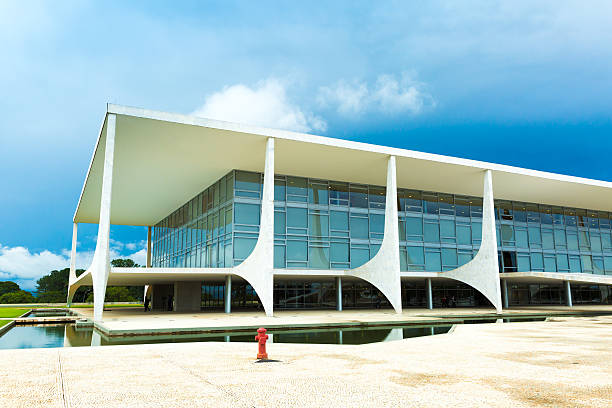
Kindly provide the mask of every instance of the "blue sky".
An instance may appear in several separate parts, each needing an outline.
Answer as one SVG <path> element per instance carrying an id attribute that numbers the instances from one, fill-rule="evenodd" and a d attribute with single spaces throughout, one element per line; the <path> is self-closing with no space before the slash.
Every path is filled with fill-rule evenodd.
<path id="1" fill-rule="evenodd" d="M 52 269 L 67 266 L 71 235 L 71 221 L 107 102 L 182 113 L 189 113 L 406 148 L 612 181 L 610 158 L 612 151 L 612 6 L 609 2 L 549 1 L 312 2 L 302 8 L 291 3 L 255 2 L 138 1 L 126 2 L 26 2 L 6 0 L 0 3 L 0 43 L 2 47 L 0 78 L 0 280 L 11 279 L 32 290 L 35 280 Z M 142 228 L 112 228 L 114 255 L 142 259 L 144 232 Z M 95 244 L 96 226 L 82 226 L 79 232 L 79 265 L 86 266 Z"/>

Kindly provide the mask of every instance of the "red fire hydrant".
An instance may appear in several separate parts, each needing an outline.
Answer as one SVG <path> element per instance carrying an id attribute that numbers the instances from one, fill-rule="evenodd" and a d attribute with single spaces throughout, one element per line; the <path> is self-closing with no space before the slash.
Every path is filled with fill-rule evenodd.
<path id="1" fill-rule="evenodd" d="M 257 359 L 268 359 L 268 355 L 266 351 L 266 342 L 269 337 L 266 333 L 266 329 L 264 328 L 260 328 L 257 330 L 258 334 L 259 335 L 255 336 L 255 340 L 258 341 L 258 350 Z"/>

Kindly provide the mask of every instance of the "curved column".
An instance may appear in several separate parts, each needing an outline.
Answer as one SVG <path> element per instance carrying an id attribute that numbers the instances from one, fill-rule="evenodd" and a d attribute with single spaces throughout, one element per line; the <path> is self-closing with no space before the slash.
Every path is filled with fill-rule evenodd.
<path id="1" fill-rule="evenodd" d="M 78 286 L 73 286 L 73 285 L 77 278 L 76 275 L 76 259 L 77 237 L 78 223 L 73 223 L 73 230 L 71 252 L 70 266 L 69 277 L 69 284 L 67 299 L 67 305 L 69 308 L 72 304 L 72 300 Z"/>
<path id="2" fill-rule="evenodd" d="M 116 115 L 110 113 L 107 118 L 107 126 L 101 199 L 98 233 L 95 252 L 91 265 L 89 269 L 92 277 L 94 294 L 94 320 L 102 320 L 103 308 L 108 277 L 110 272 L 110 250 L 109 246 L 110 238 L 110 224 L 113 168 L 115 139 Z"/>
<path id="3" fill-rule="evenodd" d="M 498 253 L 496 237 L 496 227 L 495 223 L 492 178 L 491 170 L 486 170 L 484 174 L 483 206 L 482 223 L 482 238 L 479 250 L 474 258 L 469 262 L 456 269 L 441 273 L 440 276 L 451 278 L 460 281 L 469 285 L 481 292 L 494 306 L 498 314 L 502 314 L 502 306 L 498 258 Z"/>
<path id="4" fill-rule="evenodd" d="M 383 293 L 397 313 L 402 313 L 400 270 L 399 239 L 397 198 L 396 163 L 396 159 L 394 155 L 388 158 L 385 214 L 384 237 L 380 248 L 376 255 L 363 265 L 357 268 L 346 271 L 346 274 L 363 279 L 373 285 Z"/>
<path id="5" fill-rule="evenodd" d="M 274 138 L 268 138 L 266 144 L 263 190 L 261 204 L 260 230 L 257 242 L 251 254 L 240 265 L 233 267 L 232 272 L 246 280 L 253 288 L 259 297 L 267 316 L 273 316 L 273 261 L 274 239 Z"/>

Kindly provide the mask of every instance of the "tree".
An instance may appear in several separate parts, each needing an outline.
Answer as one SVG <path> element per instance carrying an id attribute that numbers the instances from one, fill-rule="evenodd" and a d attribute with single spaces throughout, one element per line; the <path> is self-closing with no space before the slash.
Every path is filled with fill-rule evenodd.
<path id="1" fill-rule="evenodd" d="M 20 289 L 19 285 L 14 282 L 10 281 L 3 281 L 1 282 L 0 283 L 0 296 L 1 296 L 7 293 L 16 292 L 20 290 Z"/>
<path id="2" fill-rule="evenodd" d="M 61 292 L 65 294 L 64 299 L 66 298 L 68 285 L 69 276 L 70 268 L 65 268 L 61 270 L 54 270 L 49 274 L 37 280 L 37 292 L 39 297 L 46 294 L 50 292 Z"/>
<path id="3" fill-rule="evenodd" d="M 111 261 L 111 265 L 114 267 L 141 267 L 131 259 L 115 259 Z"/>
<path id="4" fill-rule="evenodd" d="M 121 286 L 116 287 L 107 287 L 105 297 L 105 302 L 132 302 L 137 300 L 130 294 L 130 292 L 127 287 Z M 93 292 L 87 296 L 87 302 L 93 302 Z"/>
<path id="5" fill-rule="evenodd" d="M 0 296 L 0 303 L 5 304 L 16 304 L 31 303 L 35 303 L 36 299 L 32 294 L 23 290 L 19 290 L 15 292 L 6 293 Z"/>

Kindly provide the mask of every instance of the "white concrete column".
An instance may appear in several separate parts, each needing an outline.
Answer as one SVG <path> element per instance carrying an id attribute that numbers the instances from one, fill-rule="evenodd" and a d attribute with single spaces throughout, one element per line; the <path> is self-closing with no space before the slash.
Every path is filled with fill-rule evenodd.
<path id="1" fill-rule="evenodd" d="M 433 303 L 432 286 L 432 282 L 430 278 L 427 278 L 425 281 L 426 306 L 429 310 L 433 309 Z"/>
<path id="2" fill-rule="evenodd" d="M 232 279 L 231 275 L 227 275 L 225 279 L 225 313 L 231 313 L 231 299 L 232 283 Z"/>
<path id="3" fill-rule="evenodd" d="M 69 281 L 67 299 L 67 305 L 69 308 L 72 304 L 73 297 L 75 292 L 78 287 L 73 287 L 73 283 L 77 280 L 76 271 L 76 260 L 77 238 L 78 223 L 73 223 L 73 231 L 72 237 L 71 256 L 70 262 Z"/>
<path id="4" fill-rule="evenodd" d="M 508 307 L 509 309 L 509 294 L 507 280 L 505 279 L 502 280 L 503 301 L 503 307 L 507 309 Z"/>
<path id="5" fill-rule="evenodd" d="M 273 283 L 274 219 L 274 138 L 268 138 L 266 143 L 263 188 L 261 204 L 261 211 L 259 235 L 255 247 L 249 256 L 239 265 L 233 268 L 232 272 L 246 280 L 253 288 L 257 294 L 261 302 L 267 316 L 273 316 Z"/>
<path id="6" fill-rule="evenodd" d="M 402 313 L 400 270 L 399 235 L 398 219 L 397 198 L 396 161 L 395 156 L 389 156 L 387 164 L 387 178 L 386 193 L 385 216 L 384 235 L 382 243 L 376 255 L 363 265 L 357 268 L 345 271 L 346 273 L 363 279 L 376 287 L 388 300 L 397 313 Z"/>
<path id="7" fill-rule="evenodd" d="M 108 114 L 107 119 L 103 175 L 98 233 L 95 253 L 90 269 L 92 276 L 94 295 L 94 320 L 102 320 L 104 301 L 108 277 L 110 270 L 110 250 L 109 246 L 110 238 L 110 228 L 112 189 L 116 122 L 116 114 Z"/>
<path id="8" fill-rule="evenodd" d="M 492 174 L 491 170 L 485 170 L 483 174 L 484 183 L 483 188 L 482 240 L 479 250 L 475 257 L 468 263 L 460 267 L 450 271 L 442 273 L 442 276 L 448 277 L 465 283 L 482 293 L 494 306 L 497 314 L 502 314 L 502 306 L 496 234 L 496 228 L 494 210 L 494 201 L 492 179 Z"/>
<path id="9" fill-rule="evenodd" d="M 341 277 L 337 277 L 335 278 L 336 292 L 336 299 L 337 305 L 336 307 L 337 311 L 342 311 L 342 303 L 343 299 L 342 290 L 342 281 Z"/>
<path id="10" fill-rule="evenodd" d="M 574 306 L 573 305 L 572 298 L 570 281 L 564 281 L 565 292 L 566 296 L 566 305 L 570 307 Z"/>
<path id="11" fill-rule="evenodd" d="M 148 225 L 147 236 L 147 249 L 146 264 L 146 268 L 151 268 L 151 259 L 152 255 L 151 250 L 151 237 L 152 227 Z"/>

